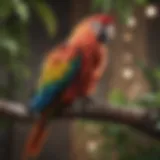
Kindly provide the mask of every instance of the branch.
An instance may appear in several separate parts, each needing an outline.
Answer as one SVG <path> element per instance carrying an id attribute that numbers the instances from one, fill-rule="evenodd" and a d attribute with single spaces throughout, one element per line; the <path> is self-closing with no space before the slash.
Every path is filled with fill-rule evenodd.
<path id="1" fill-rule="evenodd" d="M 149 135 L 149 136 L 157 139 L 160 140 L 160 113 L 160 109 L 156 108 L 152 109 L 141 108 L 131 107 L 114 107 L 108 104 L 102 104 L 104 105 L 96 104 L 96 103 L 93 105 L 97 107 L 88 107 L 85 111 L 81 109 L 82 110 L 78 110 L 75 108 L 69 108 L 62 113 L 56 116 L 55 118 L 67 118 L 71 119 L 78 118 L 83 118 L 96 120 L 103 121 L 108 121 L 117 123 L 121 124 L 125 124 L 145 133 Z M 23 105 L 24 104 L 4 100 L 0 100 L 0 117 L 4 116 L 10 118 L 10 119 L 22 122 L 32 122 L 32 121 L 37 119 L 39 117 L 28 112 L 27 106 Z"/>

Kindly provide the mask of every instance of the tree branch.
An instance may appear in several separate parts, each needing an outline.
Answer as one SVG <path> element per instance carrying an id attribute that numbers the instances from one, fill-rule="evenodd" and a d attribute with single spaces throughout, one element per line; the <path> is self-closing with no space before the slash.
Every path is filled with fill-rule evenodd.
<path id="1" fill-rule="evenodd" d="M 83 118 L 97 120 L 104 121 L 108 121 L 121 124 L 125 124 L 135 128 L 156 139 L 160 140 L 160 109 L 156 108 L 152 109 L 141 108 L 131 107 L 114 107 L 109 104 L 105 104 L 101 105 L 96 103 L 93 105 L 97 107 L 88 107 L 85 111 L 81 109 L 77 110 L 77 108 L 71 107 L 66 110 L 62 113 L 56 116 L 55 118 L 67 118 L 71 119 L 78 118 Z M 0 116 L 6 116 L 10 119 L 11 119 L 22 122 L 32 122 L 32 121 L 37 119 L 39 117 L 30 113 L 29 112 L 26 106 L 20 103 L 13 102 L 5 100 L 0 100 Z"/>

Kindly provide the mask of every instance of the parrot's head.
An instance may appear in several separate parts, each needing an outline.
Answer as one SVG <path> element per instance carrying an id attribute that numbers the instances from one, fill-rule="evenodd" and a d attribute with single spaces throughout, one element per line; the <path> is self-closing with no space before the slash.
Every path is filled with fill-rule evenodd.
<path id="1" fill-rule="evenodd" d="M 104 14 L 97 14 L 90 16 L 86 18 L 77 25 L 73 31 L 70 38 L 72 41 L 81 40 L 88 40 L 95 39 L 95 40 L 100 42 L 101 43 L 106 43 L 110 40 L 114 38 L 115 33 L 114 18 L 111 16 Z"/>
<path id="2" fill-rule="evenodd" d="M 89 22 L 90 20 L 90 25 L 91 29 L 95 35 L 95 38 L 99 41 L 103 43 L 105 43 L 114 38 L 115 29 L 114 26 L 114 22 L 113 17 L 103 14 L 98 14 L 100 15 L 95 15 L 91 17 L 90 16 Z"/>

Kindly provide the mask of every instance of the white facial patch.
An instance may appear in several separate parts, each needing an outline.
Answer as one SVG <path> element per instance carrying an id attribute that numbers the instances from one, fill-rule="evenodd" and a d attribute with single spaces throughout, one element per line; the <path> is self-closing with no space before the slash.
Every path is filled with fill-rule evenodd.
<path id="1" fill-rule="evenodd" d="M 114 39 L 116 34 L 115 27 L 115 26 L 111 24 L 112 25 L 107 25 L 105 29 L 105 33 L 109 38 L 110 39 Z"/>
<path id="2" fill-rule="evenodd" d="M 92 26 L 93 29 L 97 36 L 98 33 L 99 35 L 100 30 L 102 29 L 102 25 L 98 22 L 94 22 L 93 21 Z"/>

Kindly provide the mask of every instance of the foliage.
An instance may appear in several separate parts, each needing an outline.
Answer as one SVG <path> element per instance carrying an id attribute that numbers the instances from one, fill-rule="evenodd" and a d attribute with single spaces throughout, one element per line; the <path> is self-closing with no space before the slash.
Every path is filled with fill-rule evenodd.
<path id="1" fill-rule="evenodd" d="M 1 76 L 0 87 L 0 96 L 9 98 L 13 100 L 15 91 L 20 90 L 21 86 L 25 80 L 30 76 L 30 73 L 26 65 L 25 65 L 29 55 L 29 45 L 28 38 L 29 30 L 28 30 L 30 20 L 34 11 L 40 17 L 44 25 L 49 36 L 53 36 L 55 33 L 56 25 L 56 21 L 55 16 L 53 12 L 45 1 L 46 0 L 0 0 L 0 58 L 0 72 Z M 1 157 L 4 157 L 1 159 L 8 159 L 6 153 L 9 153 L 8 146 L 11 142 L 12 138 L 11 131 L 13 127 L 13 122 L 6 118 L 0 116 L 0 148 L 3 148 L 3 150 L 0 154 Z"/>
<path id="2" fill-rule="evenodd" d="M 116 11 L 117 14 L 122 21 L 125 22 L 129 16 L 133 13 L 133 10 L 135 5 L 137 6 L 141 6 L 145 5 L 148 1 L 149 0 L 131 0 L 133 1 L 127 0 L 92 0 L 92 6 L 93 10 L 97 9 L 101 9 L 102 11 L 107 13 L 111 11 L 112 10 Z"/>
<path id="3" fill-rule="evenodd" d="M 128 126 L 110 123 L 100 122 L 88 121 L 84 124 L 87 125 L 92 125 L 92 128 L 98 128 L 98 133 L 100 133 L 103 138 L 103 142 L 99 148 L 98 149 L 98 159 L 112 159 L 113 157 L 113 152 L 118 155 L 118 159 L 117 160 L 156 160 L 160 159 L 160 150 L 159 143 L 156 142 L 149 139 L 140 133 L 129 127 Z M 150 92 L 149 92 L 135 100 L 131 101 L 130 102 L 122 91 L 116 89 L 111 91 L 107 99 L 111 104 L 118 105 L 121 107 L 124 106 L 128 106 L 132 107 L 136 106 L 145 107 L 159 107 L 160 105 L 160 91 L 159 78 L 160 70 L 159 66 L 153 68 L 141 62 L 137 63 L 140 68 L 141 68 L 146 79 L 149 83 L 151 87 L 151 88 Z M 92 136 L 92 132 L 94 131 L 91 131 L 90 136 Z"/>
<path id="4" fill-rule="evenodd" d="M 110 103 L 116 105 L 123 105 L 124 103 L 124 105 L 128 103 L 128 101 L 126 97 L 122 92 L 121 90 L 117 89 L 113 89 L 110 93 L 108 97 L 109 104 Z"/>
<path id="5" fill-rule="evenodd" d="M 52 36 L 55 34 L 56 25 L 56 21 L 55 16 L 53 12 L 49 6 L 45 1 L 46 0 L 27 0 L 29 1 L 21 0 L 1 0 L 0 3 L 0 38 L 1 36 L 0 43 L 0 64 L 1 70 L 3 70 L 5 74 L 6 75 L 2 75 L 8 77 L 8 83 L 0 85 L 0 95 L 6 97 L 6 96 L 11 98 L 11 94 L 8 93 L 13 91 L 10 91 L 15 89 L 17 89 L 20 85 L 20 83 L 30 75 L 30 73 L 25 64 L 29 54 L 29 46 L 28 37 L 29 31 L 28 33 L 28 28 L 32 13 L 35 11 L 37 14 L 41 19 L 49 35 Z"/>
<path id="6" fill-rule="evenodd" d="M 144 143 L 139 143 L 139 140 L 143 139 L 141 135 L 133 134 L 132 129 L 125 126 L 113 125 L 114 124 L 111 125 L 107 124 L 104 128 L 105 132 L 103 134 L 106 138 L 106 142 L 103 144 L 107 144 L 108 135 L 114 138 L 116 145 L 118 152 L 119 150 L 120 159 L 125 160 L 129 159 L 138 160 L 156 160 L 160 159 L 160 149 L 159 144 L 155 143 L 151 141 L 150 144 L 148 141 L 148 146 L 146 147 Z M 150 107 L 154 106 L 155 107 L 159 107 L 160 105 L 160 87 L 159 83 L 160 79 L 160 70 L 159 66 L 152 68 L 142 62 L 137 62 L 138 65 L 142 70 L 146 79 L 149 83 L 151 87 L 151 88 L 150 92 L 140 97 L 132 102 L 128 102 L 131 104 L 138 104 L 138 106 L 143 107 Z M 118 95 L 117 93 L 115 94 L 111 93 L 111 100 L 120 104 L 124 104 L 125 101 L 128 105 L 127 100 L 128 99 L 124 100 L 124 96 L 125 97 L 123 93 L 118 92 Z M 133 154 L 130 150 L 134 150 Z M 103 147 L 105 146 L 102 146 L 103 150 L 104 149 Z M 105 155 L 107 154 L 102 153 Z M 105 149 L 107 149 L 106 146 Z"/>
<path id="7" fill-rule="evenodd" d="M 24 81 L 30 76 L 30 72 L 27 67 L 26 62 L 28 58 L 30 51 L 29 53 L 28 29 L 32 14 L 35 10 L 45 26 L 47 32 L 50 36 L 54 35 L 56 27 L 56 21 L 54 13 L 49 7 L 45 0 L 27 0 L 29 1 L 23 0 L 0 0 L 0 38 L 1 36 L 0 43 L 0 72 L 1 76 L 0 91 L 0 97 L 6 97 L 12 99 L 14 98 L 14 91 L 20 90 L 21 87 Z M 10 121 L 0 117 L 0 128 L 10 128 L 12 124 Z"/>

